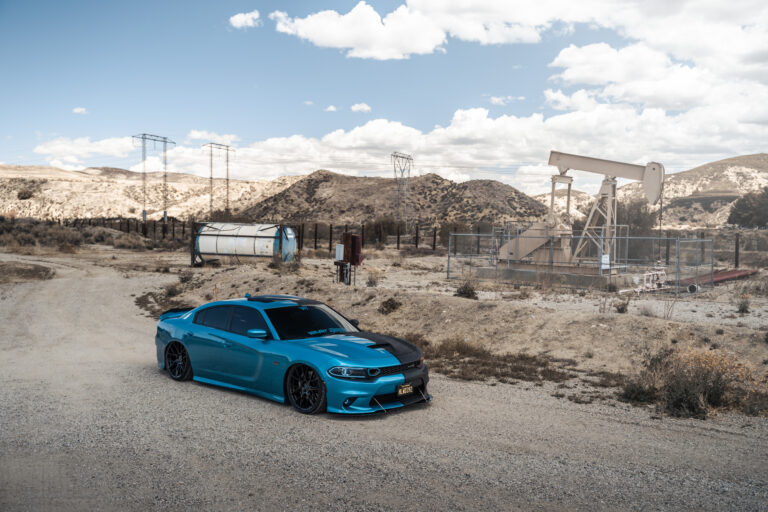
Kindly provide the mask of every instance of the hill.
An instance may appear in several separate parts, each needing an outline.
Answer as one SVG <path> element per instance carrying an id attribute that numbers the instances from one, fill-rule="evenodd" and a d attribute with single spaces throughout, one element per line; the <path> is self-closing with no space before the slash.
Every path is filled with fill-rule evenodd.
<path id="1" fill-rule="evenodd" d="M 730 158 L 702 165 L 692 169 L 667 176 L 664 187 L 664 204 L 663 221 L 665 225 L 672 227 L 716 227 L 726 224 L 733 203 L 745 194 L 758 191 L 768 185 L 768 154 L 763 153 Z M 618 192 L 619 200 L 644 199 L 641 184 L 632 183 L 619 188 Z"/>
<path id="2" fill-rule="evenodd" d="M 142 174 L 128 170 L 104 167 L 73 171 L 43 166 L 0 165 L 0 215 L 41 218 L 106 217 L 136 217 L 141 214 L 143 202 Z M 208 178 L 178 173 L 168 173 L 168 215 L 179 218 L 203 217 L 208 215 L 210 183 Z M 230 201 L 232 210 L 236 213 L 273 194 L 281 191 L 301 178 L 296 176 L 290 176 L 271 181 L 254 181 L 230 180 Z M 162 217 L 162 173 L 147 173 L 147 209 L 149 218 L 158 219 Z M 214 179 L 214 208 L 223 209 L 225 201 L 225 179 Z"/>
<path id="3" fill-rule="evenodd" d="M 395 181 L 391 178 L 358 177 L 339 174 L 324 170 L 319 170 L 305 177 L 278 193 L 260 202 L 243 213 L 247 217 L 277 221 L 299 221 L 303 219 L 339 223 L 356 223 L 394 214 Z M 508 220 L 533 218 L 546 213 L 546 208 L 529 196 L 512 187 L 493 180 L 473 180 L 457 184 L 432 173 L 422 176 L 411 178 L 409 185 L 408 218 L 429 222 L 436 220 L 452 222 L 472 222 L 481 221 L 498 223 Z"/>

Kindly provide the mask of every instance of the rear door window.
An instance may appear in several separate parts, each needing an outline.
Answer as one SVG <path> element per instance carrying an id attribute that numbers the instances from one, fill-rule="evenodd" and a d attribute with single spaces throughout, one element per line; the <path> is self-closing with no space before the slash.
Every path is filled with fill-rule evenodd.
<path id="1" fill-rule="evenodd" d="M 242 335 L 247 335 L 247 331 L 251 329 L 263 329 L 269 334 L 270 332 L 262 315 L 257 309 L 248 307 L 234 307 L 230 328 L 231 332 Z"/>
<path id="2" fill-rule="evenodd" d="M 202 319 L 202 324 L 208 327 L 224 330 L 227 330 L 229 326 L 229 320 L 232 308 L 229 306 L 218 306 L 216 307 L 208 308 L 205 313 L 204 317 Z"/>

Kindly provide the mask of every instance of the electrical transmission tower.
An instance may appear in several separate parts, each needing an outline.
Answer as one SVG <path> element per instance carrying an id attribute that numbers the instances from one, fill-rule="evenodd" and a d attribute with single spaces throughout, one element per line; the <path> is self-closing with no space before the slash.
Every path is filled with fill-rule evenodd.
<path id="1" fill-rule="evenodd" d="M 147 147 L 147 141 L 152 142 L 155 148 L 158 142 L 163 144 L 162 159 L 163 157 L 163 214 L 164 234 L 167 221 L 167 202 L 168 198 L 167 181 L 167 148 L 168 144 L 175 145 L 175 142 L 163 136 L 144 133 L 133 136 L 134 143 L 141 141 L 142 151 L 142 172 L 143 203 L 142 220 L 144 227 L 144 233 L 146 236 L 147 208 L 147 182 L 146 169 Z"/>
<path id="2" fill-rule="evenodd" d="M 229 153 L 236 151 L 228 145 L 210 142 L 201 146 L 204 148 L 208 147 L 210 152 L 210 199 L 209 212 L 210 220 L 213 220 L 213 185 L 214 181 L 213 174 L 213 159 L 214 149 L 218 149 L 225 152 L 226 160 L 226 193 L 225 214 L 228 221 L 231 217 L 230 213 L 229 190 Z"/>
<path id="3" fill-rule="evenodd" d="M 394 175 L 396 188 L 395 193 L 395 210 L 399 221 L 403 221 L 407 231 L 407 214 L 408 192 L 408 183 L 410 176 L 413 159 L 411 155 L 396 152 L 392 152 L 391 157 L 393 165 Z"/>

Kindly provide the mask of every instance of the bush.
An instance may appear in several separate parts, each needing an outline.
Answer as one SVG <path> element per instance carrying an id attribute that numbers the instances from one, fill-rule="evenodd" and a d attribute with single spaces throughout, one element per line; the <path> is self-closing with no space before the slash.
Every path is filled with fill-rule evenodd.
<path id="1" fill-rule="evenodd" d="M 168 285 L 165 289 L 166 296 L 170 298 L 175 297 L 181 294 L 182 290 L 179 286 L 175 284 L 170 284 L 172 285 Z"/>
<path id="2" fill-rule="evenodd" d="M 393 298 L 388 298 L 380 304 L 378 308 L 378 312 L 384 315 L 387 315 L 395 311 L 401 307 L 402 303 L 397 300 Z"/>
<path id="3" fill-rule="evenodd" d="M 179 275 L 179 279 L 180 283 L 184 284 L 192 281 L 194 274 L 191 272 L 184 272 Z"/>
<path id="4" fill-rule="evenodd" d="M 115 239 L 114 238 L 113 247 L 120 249 L 126 249 L 142 251 L 146 249 L 146 244 L 144 239 L 139 234 L 132 232 L 133 233 L 124 234 Z"/>
<path id="5" fill-rule="evenodd" d="M 710 408 L 743 404 L 746 394 L 745 389 L 753 383 L 749 371 L 732 356 L 712 351 L 706 352 L 680 352 L 670 349 L 663 349 L 645 359 L 642 370 L 625 384 L 620 397 L 625 400 L 644 403 L 658 401 L 663 410 L 672 416 L 705 419 Z"/>
<path id="6" fill-rule="evenodd" d="M 617 313 L 623 314 L 628 312 L 628 308 L 630 301 L 629 297 L 626 301 L 619 302 L 614 304 L 615 310 L 616 308 Z"/>
<path id="7" fill-rule="evenodd" d="M 737 306 L 737 312 L 741 314 L 748 314 L 750 311 L 750 302 L 748 297 L 742 297 L 739 302 Z"/>
<path id="8" fill-rule="evenodd" d="M 378 284 L 378 277 L 376 273 L 370 272 L 369 272 L 367 277 L 366 284 L 367 287 L 376 287 Z"/>
<path id="9" fill-rule="evenodd" d="M 20 190 L 17 192 L 17 198 L 20 200 L 27 200 L 33 197 L 34 195 L 34 190 L 29 188 L 25 188 Z"/>
<path id="10" fill-rule="evenodd" d="M 77 248 L 73 245 L 67 242 L 63 242 L 65 243 L 60 244 L 58 250 L 59 248 L 59 252 L 70 254 L 73 254 L 77 252 Z"/>
<path id="11" fill-rule="evenodd" d="M 477 300 L 478 298 L 475 288 L 474 284 L 470 281 L 465 281 L 458 287 L 454 296 Z"/>

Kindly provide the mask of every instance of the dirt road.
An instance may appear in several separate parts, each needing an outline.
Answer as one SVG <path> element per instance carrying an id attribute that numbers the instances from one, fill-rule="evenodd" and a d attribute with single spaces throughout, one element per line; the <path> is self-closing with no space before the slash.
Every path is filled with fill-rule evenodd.
<path id="1" fill-rule="evenodd" d="M 134 296 L 174 280 L 175 276 L 152 273 L 125 274 L 72 257 L 54 258 L 0 254 L 0 261 L 20 261 L 54 267 L 56 278 L 0 286 L 0 510 L 204 509 L 209 510 L 543 510 L 650 509 L 765 510 L 768 499 L 768 420 L 723 414 L 707 421 L 652 419 L 648 410 L 623 405 L 581 405 L 551 397 L 550 388 L 457 382 L 433 376 L 434 404 L 385 415 L 363 418 L 300 415 L 288 407 L 248 395 L 193 383 L 175 383 L 155 367 L 154 322 L 134 305 Z"/>

